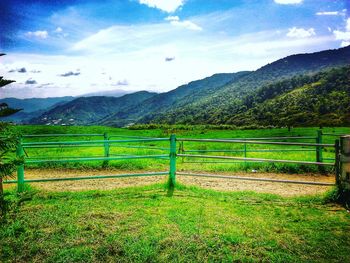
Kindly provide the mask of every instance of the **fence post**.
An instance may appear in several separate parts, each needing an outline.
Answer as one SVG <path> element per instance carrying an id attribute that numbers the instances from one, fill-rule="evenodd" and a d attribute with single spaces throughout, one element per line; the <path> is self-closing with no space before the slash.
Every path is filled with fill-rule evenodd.
<path id="1" fill-rule="evenodd" d="M 170 137 L 170 156 L 169 154 L 170 159 L 170 163 L 169 176 L 168 185 L 169 189 L 173 189 L 175 187 L 176 177 L 176 135 L 174 134 L 173 133 Z"/>
<path id="2" fill-rule="evenodd" d="M 336 141 L 335 139 L 335 175 L 336 185 L 339 185 L 340 166 L 340 142 L 338 138 Z"/>
<path id="3" fill-rule="evenodd" d="M 317 146 L 316 149 L 316 162 L 323 162 L 322 151 L 322 146 Z M 318 130 L 317 132 L 316 143 L 318 144 L 322 144 L 322 130 Z"/>
<path id="4" fill-rule="evenodd" d="M 103 134 L 104 140 L 104 157 L 109 157 L 109 141 L 108 143 L 109 138 L 107 133 L 106 132 Z M 109 161 L 107 160 L 106 159 L 103 163 L 103 167 L 109 166 L 108 165 Z"/>
<path id="5" fill-rule="evenodd" d="M 340 165 L 338 175 L 337 174 L 338 180 L 338 184 L 337 184 L 339 191 L 339 201 L 346 205 L 348 208 L 350 205 L 350 135 L 346 135 L 348 136 L 342 136 L 340 139 Z"/>
<path id="6" fill-rule="evenodd" d="M 19 192 L 23 192 L 24 190 L 24 163 L 23 163 L 17 166 L 17 191 Z M 23 158 L 24 156 L 24 151 L 22 145 L 22 137 L 20 137 L 18 142 L 16 150 L 16 154 L 17 158 Z"/>
<path id="7" fill-rule="evenodd" d="M 184 149 L 184 142 L 180 142 L 179 150 L 179 154 L 184 154 L 185 150 Z M 184 157 L 181 158 L 183 164 L 184 161 Z"/>

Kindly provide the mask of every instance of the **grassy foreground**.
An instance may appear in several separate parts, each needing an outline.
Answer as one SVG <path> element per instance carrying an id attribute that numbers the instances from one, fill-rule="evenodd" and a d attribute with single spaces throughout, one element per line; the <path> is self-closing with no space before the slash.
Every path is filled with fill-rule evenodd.
<path id="1" fill-rule="evenodd" d="M 170 197 L 162 184 L 143 187 L 119 189 L 108 191 L 69 192 L 55 193 L 32 190 L 18 198 L 13 192 L 7 192 L 7 199 L 12 199 L 15 204 L 0 226 L 0 262 L 187 262 L 226 261 L 253 262 L 257 261 L 288 262 L 350 262 L 350 214 L 344 209 L 328 203 L 326 197 L 284 198 L 273 195 L 244 192 L 223 193 L 191 187 L 179 186 Z"/>

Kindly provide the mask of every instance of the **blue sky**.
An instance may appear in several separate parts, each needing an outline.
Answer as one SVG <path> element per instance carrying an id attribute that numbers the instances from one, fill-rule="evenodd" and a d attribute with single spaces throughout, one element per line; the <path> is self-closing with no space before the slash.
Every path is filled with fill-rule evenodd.
<path id="1" fill-rule="evenodd" d="M 220 72 L 235 72 L 243 70 L 254 70 L 268 63 L 291 54 L 311 52 L 342 47 L 350 44 L 350 21 L 349 17 L 350 1 L 344 0 L 190 0 L 111 0 L 103 1 L 75 0 L 36 1 L 2 0 L 0 8 L 0 51 L 8 54 L 0 58 L 0 75 L 17 81 L 1 90 L 0 97 L 39 97 L 75 95 L 104 90 L 122 89 L 130 91 L 143 90 L 166 91 L 193 80 L 202 78 Z"/>

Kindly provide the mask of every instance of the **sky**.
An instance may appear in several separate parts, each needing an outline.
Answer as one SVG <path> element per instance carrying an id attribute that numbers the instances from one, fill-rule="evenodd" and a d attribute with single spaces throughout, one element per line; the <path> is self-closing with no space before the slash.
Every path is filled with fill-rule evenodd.
<path id="1" fill-rule="evenodd" d="M 257 69 L 266 64 L 286 56 L 299 53 L 307 53 L 343 47 L 350 44 L 350 1 L 344 0 L 172 0 L 0 0 L 0 53 L 7 53 L 0 57 L 0 76 L 17 81 L 0 89 L 0 98 L 9 97 L 25 98 L 36 97 L 76 96 L 92 92 L 116 90 L 134 91 L 143 90 L 162 92 L 170 90 L 194 80 L 199 79 L 215 74 Z"/>

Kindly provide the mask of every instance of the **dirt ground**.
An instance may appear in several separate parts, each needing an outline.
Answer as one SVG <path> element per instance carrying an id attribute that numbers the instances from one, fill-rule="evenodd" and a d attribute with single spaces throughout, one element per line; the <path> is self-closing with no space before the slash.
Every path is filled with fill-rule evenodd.
<path id="1" fill-rule="evenodd" d="M 183 184 L 199 186 L 204 188 L 225 191 L 254 191 L 264 193 L 268 193 L 277 194 L 283 196 L 289 196 L 310 195 L 323 193 L 329 190 L 331 186 L 323 186 L 268 182 L 249 181 L 221 178 L 206 178 L 181 175 L 177 175 L 177 181 Z M 107 179 L 101 179 L 70 181 L 47 182 L 39 183 L 30 183 L 37 188 L 50 191 L 70 191 L 93 190 L 109 190 L 122 187 L 139 186 L 162 182 L 166 182 L 168 175 L 161 175 L 157 176 L 153 176 Z M 89 170 L 85 171 L 79 170 L 38 169 L 37 169 L 25 170 L 25 179 L 44 178 L 54 178 L 73 177 L 99 175 L 111 175 L 131 173 L 141 173 L 146 171 L 124 171 L 102 170 Z M 221 173 L 219 175 L 278 179 L 332 183 L 334 183 L 334 175 L 304 174 L 300 175 L 292 174 L 260 173 L 247 173 L 242 172 L 238 173 Z M 5 188 L 15 187 L 15 184 L 6 184 Z"/>

